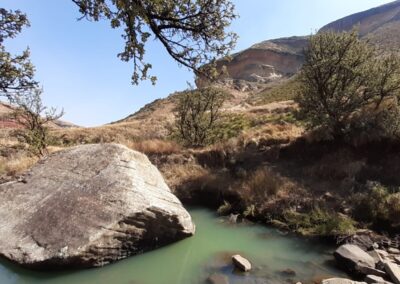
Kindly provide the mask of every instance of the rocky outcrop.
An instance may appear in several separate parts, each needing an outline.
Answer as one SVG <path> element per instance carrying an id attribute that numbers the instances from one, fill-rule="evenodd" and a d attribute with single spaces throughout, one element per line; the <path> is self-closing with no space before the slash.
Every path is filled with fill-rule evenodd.
<path id="1" fill-rule="evenodd" d="M 395 284 L 400 284 L 400 267 L 396 264 L 389 261 L 387 261 L 384 266 L 386 271 L 389 275 L 392 280 Z"/>
<path id="2" fill-rule="evenodd" d="M 247 49 L 232 55 L 229 61 L 224 59 L 217 62 L 217 66 L 219 70 L 226 70 L 220 81 L 226 85 L 232 86 L 242 91 L 255 90 L 262 88 L 267 84 L 281 79 L 290 77 L 298 72 L 304 61 L 303 51 L 306 47 L 308 43 L 308 37 L 290 37 L 284 38 L 269 40 L 256 44 Z M 197 77 L 196 84 L 200 87 L 204 86 L 208 84 L 207 80 Z"/>
<path id="3" fill-rule="evenodd" d="M 380 283 L 389 284 L 393 283 L 400 284 L 400 267 L 397 263 L 397 258 L 399 257 L 400 251 L 397 246 L 399 244 L 394 240 L 385 240 L 379 244 L 375 243 L 366 251 L 362 249 L 358 246 L 353 244 L 348 244 L 340 246 L 335 252 L 334 254 L 339 266 L 343 268 L 347 272 L 354 274 L 359 278 L 363 278 L 368 283 Z"/>
<path id="4" fill-rule="evenodd" d="M 373 257 L 364 251 L 359 247 L 355 245 L 349 244 L 340 246 L 335 252 L 334 255 L 338 263 L 350 273 L 362 273 L 359 267 L 375 268 L 375 261 Z"/>
<path id="5" fill-rule="evenodd" d="M 195 230 L 190 216 L 179 201 L 171 192 L 156 167 L 151 164 L 146 156 L 118 144 L 99 144 L 74 147 L 51 155 L 32 169 L 21 182 L 13 182 L 0 185 L 0 255 L 12 261 L 31 268 L 63 267 L 89 267 L 102 266 L 111 262 L 191 236 Z"/>

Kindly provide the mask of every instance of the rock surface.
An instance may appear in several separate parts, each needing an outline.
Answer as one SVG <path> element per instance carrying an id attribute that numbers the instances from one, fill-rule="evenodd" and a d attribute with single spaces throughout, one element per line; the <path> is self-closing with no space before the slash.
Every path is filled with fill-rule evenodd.
<path id="1" fill-rule="evenodd" d="M 390 282 L 385 281 L 384 278 L 378 276 L 372 275 L 367 275 L 367 278 L 366 276 L 365 281 L 369 284 L 390 284 Z"/>
<path id="2" fill-rule="evenodd" d="M 391 262 L 386 262 L 385 265 L 385 269 L 388 274 L 392 280 L 395 284 L 400 284 L 400 267 L 397 265 Z"/>
<path id="3" fill-rule="evenodd" d="M 355 245 L 348 244 L 340 246 L 335 252 L 334 255 L 338 263 L 350 273 L 364 273 L 358 269 L 360 267 L 375 268 L 375 261 L 373 257 L 364 251 L 359 247 Z"/>
<path id="4" fill-rule="evenodd" d="M 232 255 L 232 260 L 235 266 L 236 267 L 241 270 L 245 272 L 246 272 L 250 271 L 252 266 L 251 265 L 250 261 L 243 257 L 239 255 L 234 255 L 233 257 Z"/>
<path id="5" fill-rule="evenodd" d="M 118 144 L 99 144 L 74 147 L 51 155 L 46 159 L 35 166 L 25 176 L 24 182 L 13 182 L 0 185 L 0 255 L 12 261 L 31 268 L 64 267 L 96 267 L 191 236 L 195 229 L 190 216 L 181 203 L 171 192 L 156 167 L 152 165 L 146 156 Z"/>
<path id="6" fill-rule="evenodd" d="M 363 284 L 366 282 L 361 282 L 353 281 L 348 279 L 340 278 L 330 278 L 332 279 L 327 279 L 322 281 L 322 284 Z"/>

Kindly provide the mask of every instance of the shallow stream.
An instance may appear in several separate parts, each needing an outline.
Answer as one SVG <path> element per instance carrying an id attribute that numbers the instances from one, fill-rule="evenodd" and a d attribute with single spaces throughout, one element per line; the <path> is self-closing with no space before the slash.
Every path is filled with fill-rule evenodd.
<path id="1" fill-rule="evenodd" d="M 211 211 L 204 209 L 192 209 L 190 212 L 196 224 L 196 235 L 180 242 L 137 256 L 121 261 L 103 268 L 63 272 L 33 272 L 19 268 L 4 261 L 0 262 L 0 284 L 7 284 L 173 284 L 191 284 L 206 283 L 207 278 L 211 275 L 216 274 L 223 278 L 228 279 L 230 284 L 239 283 L 295 283 L 299 281 L 303 283 L 319 283 L 320 278 L 344 275 L 334 267 L 332 255 L 332 247 L 320 243 L 282 234 L 274 229 L 258 225 L 231 225 L 224 219 L 218 217 Z M 230 256 L 238 252 L 250 260 L 254 268 L 251 273 L 245 274 L 235 271 L 231 263 Z"/>

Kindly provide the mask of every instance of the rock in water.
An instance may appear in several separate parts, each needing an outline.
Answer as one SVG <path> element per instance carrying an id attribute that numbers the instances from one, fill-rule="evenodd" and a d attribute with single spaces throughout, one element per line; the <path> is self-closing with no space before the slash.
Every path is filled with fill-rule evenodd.
<path id="1" fill-rule="evenodd" d="M 250 271 L 252 266 L 251 265 L 250 261 L 243 257 L 239 255 L 234 255 L 233 257 L 232 255 L 232 260 L 235 266 L 236 267 L 244 272 L 246 272 Z"/>
<path id="2" fill-rule="evenodd" d="M 354 273 L 365 274 L 358 268 L 360 267 L 375 268 L 375 261 L 372 256 L 367 253 L 357 246 L 355 245 L 348 244 L 340 246 L 335 252 L 334 255 L 339 265 L 346 269 L 349 273 Z"/>
<path id="3" fill-rule="evenodd" d="M 194 234 L 195 227 L 188 212 L 184 209 L 181 203 L 171 192 L 157 168 L 153 166 L 145 155 L 131 150 L 124 146 L 115 144 L 98 144 L 74 147 L 51 155 L 46 159 L 35 166 L 26 174 L 24 183 L 14 182 L 0 185 L 0 255 L 12 261 L 27 267 L 41 269 L 51 267 L 96 267 L 179 240 Z"/>

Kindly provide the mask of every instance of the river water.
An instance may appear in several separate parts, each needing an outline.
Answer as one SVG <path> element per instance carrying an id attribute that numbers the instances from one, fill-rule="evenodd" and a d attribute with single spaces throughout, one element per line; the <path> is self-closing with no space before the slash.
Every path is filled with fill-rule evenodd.
<path id="1" fill-rule="evenodd" d="M 189 284 L 206 283 L 207 278 L 213 274 L 217 274 L 228 279 L 230 283 L 295 283 L 300 280 L 304 283 L 319 283 L 320 279 L 335 276 L 344 276 L 333 266 L 332 248 L 314 241 L 309 241 L 291 236 L 285 236 L 274 229 L 256 225 L 229 225 L 224 219 L 205 209 L 192 209 L 190 212 L 196 224 L 196 232 L 195 236 L 163 248 L 121 261 L 103 268 L 62 272 L 34 272 L 22 269 L 3 261 L 0 262 L 0 284 L 7 284 L 172 284 Z M 240 253 L 251 261 L 254 268 L 251 273 L 244 274 L 234 270 L 229 257 L 236 253 Z"/>

